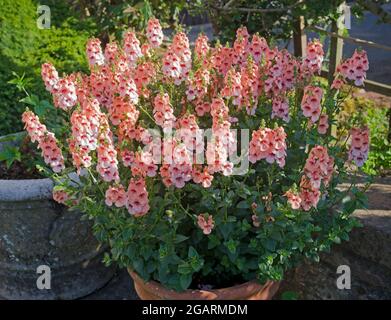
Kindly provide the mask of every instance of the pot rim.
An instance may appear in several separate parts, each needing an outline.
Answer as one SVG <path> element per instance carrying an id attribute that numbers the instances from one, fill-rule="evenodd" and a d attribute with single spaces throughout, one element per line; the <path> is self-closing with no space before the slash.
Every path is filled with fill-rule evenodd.
<path id="1" fill-rule="evenodd" d="M 150 292 L 154 295 L 157 295 L 175 300 L 183 299 L 181 300 L 214 299 L 221 299 L 221 297 L 230 300 L 242 299 L 246 297 L 249 297 L 279 282 L 269 280 L 262 284 L 255 279 L 247 282 L 229 287 L 216 289 L 206 290 L 188 289 L 182 292 L 178 292 L 172 289 L 168 289 L 158 282 L 153 280 L 145 281 L 134 271 L 128 268 L 128 272 L 137 285 L 142 285 L 143 290 Z"/>
<path id="2" fill-rule="evenodd" d="M 52 192 L 54 184 L 52 180 L 48 178 L 42 178 L 40 179 L 31 179 L 9 180 L 4 180 L 0 179 L 0 201 L 8 202 L 15 201 L 38 200 L 48 199 L 52 199 Z"/>

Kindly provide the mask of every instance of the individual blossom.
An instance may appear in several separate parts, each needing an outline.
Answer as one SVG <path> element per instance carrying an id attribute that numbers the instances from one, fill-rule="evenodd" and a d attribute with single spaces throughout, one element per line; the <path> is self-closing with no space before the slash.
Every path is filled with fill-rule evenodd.
<path id="1" fill-rule="evenodd" d="M 346 82 L 342 79 L 338 77 L 336 77 L 333 81 L 332 86 L 331 84 L 331 89 L 340 90 L 341 88 L 345 83 Z"/>
<path id="2" fill-rule="evenodd" d="M 301 107 L 304 116 L 310 119 L 312 123 L 314 123 L 318 121 L 321 113 L 321 102 L 323 95 L 323 91 L 320 87 L 316 87 L 310 85 L 305 87 Z"/>
<path id="3" fill-rule="evenodd" d="M 135 160 L 135 155 L 133 151 L 125 150 L 124 149 L 121 153 L 121 158 L 124 166 L 126 167 L 130 167 Z"/>
<path id="4" fill-rule="evenodd" d="M 249 153 L 249 162 L 254 163 L 264 158 L 268 163 L 276 162 L 282 169 L 285 165 L 286 149 L 286 135 L 283 127 L 277 127 L 276 129 L 262 128 L 252 133 L 252 138 L 250 142 Z"/>
<path id="5" fill-rule="evenodd" d="M 197 223 L 198 225 L 205 235 L 209 235 L 212 231 L 215 225 L 214 223 L 213 216 L 211 215 L 203 214 L 199 214 L 197 217 Z"/>
<path id="6" fill-rule="evenodd" d="M 142 178 L 131 178 L 127 192 L 127 199 L 126 206 L 130 214 L 136 217 L 144 216 L 150 209 L 149 205 L 148 194 L 146 187 L 145 180 Z"/>
<path id="7" fill-rule="evenodd" d="M 208 168 L 206 167 L 202 170 L 197 169 L 199 168 L 193 168 L 192 174 L 192 178 L 195 183 L 200 184 L 205 188 L 209 188 L 212 184 L 213 179 L 213 175 L 209 173 Z"/>
<path id="8" fill-rule="evenodd" d="M 101 42 L 98 38 L 93 38 L 88 40 L 86 48 L 87 57 L 89 62 L 89 65 L 92 66 L 96 65 L 99 66 L 103 65 L 105 63 L 105 59 L 102 50 L 101 46 Z"/>
<path id="9" fill-rule="evenodd" d="M 296 210 L 300 208 L 301 206 L 301 200 L 300 196 L 289 190 L 283 195 L 286 196 L 290 205 L 292 209 Z"/>
<path id="10" fill-rule="evenodd" d="M 258 228 L 260 225 L 261 224 L 259 218 L 256 214 L 254 214 L 251 216 L 252 222 L 254 227 Z"/>
<path id="11" fill-rule="evenodd" d="M 62 190 L 56 190 L 54 189 L 52 194 L 53 196 L 53 200 L 57 202 L 58 203 L 62 204 L 66 204 L 66 203 L 70 198 L 69 194 L 66 191 Z"/>
<path id="12" fill-rule="evenodd" d="M 57 91 L 57 84 L 59 80 L 59 76 L 54 66 L 49 63 L 44 63 L 42 66 L 41 71 L 41 75 L 43 80 L 45 84 L 46 90 L 53 94 Z"/>
<path id="13" fill-rule="evenodd" d="M 127 195 L 125 189 L 122 185 L 117 185 L 119 186 L 111 186 L 106 190 L 105 197 L 105 202 L 107 206 L 111 206 L 114 204 L 117 208 L 122 207 L 126 205 L 127 201 Z"/>
<path id="14" fill-rule="evenodd" d="M 351 136 L 351 142 L 349 151 L 348 155 L 348 159 L 355 162 L 358 167 L 363 166 L 368 157 L 369 147 L 369 129 L 366 127 L 362 128 L 352 128 L 350 132 Z"/>
<path id="15" fill-rule="evenodd" d="M 148 21 L 148 22 L 146 31 L 148 40 L 152 48 L 156 48 L 160 46 L 162 44 L 163 40 L 163 33 L 158 19 L 153 18 Z"/>
<path id="16" fill-rule="evenodd" d="M 211 106 L 210 108 L 210 103 L 206 102 L 198 102 L 196 105 L 195 110 L 197 114 L 197 116 L 201 117 L 210 112 Z"/>
<path id="17" fill-rule="evenodd" d="M 319 119 L 318 128 L 318 133 L 321 134 L 326 134 L 329 127 L 328 120 L 328 115 L 326 114 L 322 114 Z"/>

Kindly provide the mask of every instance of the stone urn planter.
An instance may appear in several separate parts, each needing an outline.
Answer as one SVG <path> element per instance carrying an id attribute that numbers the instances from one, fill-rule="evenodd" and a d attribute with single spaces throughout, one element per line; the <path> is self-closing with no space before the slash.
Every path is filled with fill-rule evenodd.
<path id="1" fill-rule="evenodd" d="M 127 269 L 134 282 L 135 289 L 140 299 L 145 300 L 271 300 L 272 298 L 279 288 L 280 282 L 267 281 L 265 284 L 261 284 L 255 280 L 247 282 L 243 284 L 237 285 L 227 288 L 211 290 L 191 290 L 189 289 L 182 292 L 178 292 L 166 288 L 157 282 L 151 281 L 146 282 L 136 273 L 129 269 Z"/>
<path id="2" fill-rule="evenodd" d="M 80 213 L 68 211 L 64 206 L 59 205 L 52 200 L 52 192 L 53 184 L 50 179 L 32 179 L 30 180 L 0 180 L 0 299 L 74 299 L 85 296 L 102 287 L 111 279 L 114 273 L 114 268 L 106 268 L 102 262 L 103 251 L 92 234 L 90 221 L 80 221 Z M 37 280 L 41 274 L 36 273 L 39 265 L 45 265 L 51 268 L 51 289 L 38 289 Z"/>

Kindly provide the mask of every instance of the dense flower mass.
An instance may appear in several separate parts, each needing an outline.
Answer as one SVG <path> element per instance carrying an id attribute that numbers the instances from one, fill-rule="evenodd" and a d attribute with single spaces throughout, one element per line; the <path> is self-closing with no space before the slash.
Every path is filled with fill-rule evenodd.
<path id="1" fill-rule="evenodd" d="M 158 19 L 148 21 L 145 38 L 132 30 L 126 31 L 122 42 L 109 42 L 103 50 L 99 39 L 90 39 L 85 47 L 90 69 L 90 74 L 75 73 L 61 78 L 53 65 L 48 63 L 42 64 L 42 77 L 47 90 L 52 94 L 55 106 L 69 114 L 71 133 L 66 142 L 68 162 L 80 174 L 84 167 L 93 174 L 96 183 L 104 186 L 104 201 L 109 207 L 126 208 L 133 217 L 145 216 L 150 210 L 150 193 L 154 197 L 157 184 L 166 190 L 183 191 L 189 185 L 205 189 L 221 188 L 222 179 L 233 177 L 236 173 L 236 160 L 245 160 L 259 175 L 279 172 L 293 187 L 268 198 L 265 210 L 270 212 L 272 197 L 285 196 L 285 205 L 291 209 L 308 211 L 317 206 L 324 187 L 328 186 L 334 170 L 334 161 L 325 142 L 334 111 L 323 105 L 323 89 L 313 81 L 313 76 L 320 73 L 324 56 L 322 45 L 317 39 L 309 43 L 305 58 L 297 59 L 287 51 L 269 47 L 265 39 L 256 34 L 251 36 L 245 27 L 239 29 L 232 47 L 219 45 L 211 46 L 206 35 L 198 35 L 193 53 L 186 33 L 176 33 L 166 48 L 162 46 L 163 33 Z M 56 173 L 65 169 L 65 161 L 54 137 L 31 111 L 23 113 L 23 121 L 32 141 L 37 142 L 45 161 Z M 339 66 L 332 88 L 338 91 L 347 80 L 353 80 L 357 86 L 363 84 L 368 68 L 368 60 L 364 51 L 357 51 Z M 348 159 L 362 166 L 368 155 L 369 135 L 367 129 L 353 129 Z M 197 216 L 197 225 L 206 234 L 210 234 L 215 225 L 212 215 L 201 214 Z M 254 203 L 251 224 L 259 227 L 262 223 L 255 210 L 263 205 Z M 313 130 L 311 134 L 318 134 L 316 142 L 309 141 L 298 130 Z M 300 153 L 304 167 L 292 169 L 290 161 L 297 166 L 296 153 Z M 58 192 L 53 196 L 62 204 L 68 199 L 66 193 Z M 266 185 L 267 178 L 261 178 L 258 191 Z M 297 90 L 304 92 L 300 102 L 295 95 Z M 239 129 L 249 129 L 246 146 L 246 137 Z M 156 139 L 156 132 L 164 132 L 164 138 Z"/>

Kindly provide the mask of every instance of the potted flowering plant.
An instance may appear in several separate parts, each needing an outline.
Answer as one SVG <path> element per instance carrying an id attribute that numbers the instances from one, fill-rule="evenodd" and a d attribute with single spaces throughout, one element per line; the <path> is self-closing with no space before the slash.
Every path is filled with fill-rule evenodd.
<path id="1" fill-rule="evenodd" d="M 337 141 L 330 132 L 341 103 L 338 93 L 341 86 L 352 81 L 362 86 L 368 65 L 365 51 L 356 51 L 353 56 L 342 63 L 331 87 L 325 86 L 315 75 L 320 72 L 323 59 L 322 45 L 316 40 L 308 44 L 307 56 L 299 60 L 284 50 L 269 47 L 265 40 L 257 35 L 250 37 L 245 28 L 239 28 L 233 47 L 217 45 L 211 48 L 205 35 L 198 36 L 192 51 L 185 33 L 176 33 L 171 43 L 163 43 L 163 34 L 158 20 L 150 19 L 145 35 L 129 31 L 124 36 L 123 44 L 110 42 L 103 52 L 98 39 L 91 39 L 86 46 L 91 74 L 72 74 L 61 79 L 52 65 L 44 64 L 42 74 L 47 88 L 53 95 L 55 105 L 69 115 L 69 139 L 59 142 L 30 110 L 23 114 L 26 129 L 33 140 L 37 140 L 47 162 L 54 170 L 56 200 L 85 212 L 94 222 L 94 231 L 98 239 L 109 244 L 112 252 L 104 258 L 107 263 L 115 261 L 128 269 L 140 297 L 152 299 L 268 299 L 274 294 L 285 272 L 304 257 L 318 261 L 320 251 L 329 250 L 332 244 L 348 238 L 348 233 L 357 223 L 349 216 L 356 208 L 364 204 L 364 193 L 353 185 L 344 192 L 336 186 L 358 170 L 367 157 L 369 141 L 367 128 L 354 128 L 352 138 L 342 142 Z M 80 176 L 80 184 L 68 180 L 68 173 L 76 169 Z"/>

